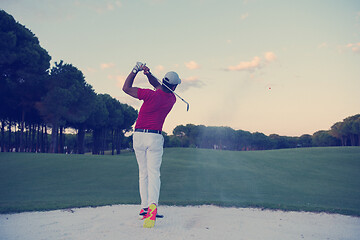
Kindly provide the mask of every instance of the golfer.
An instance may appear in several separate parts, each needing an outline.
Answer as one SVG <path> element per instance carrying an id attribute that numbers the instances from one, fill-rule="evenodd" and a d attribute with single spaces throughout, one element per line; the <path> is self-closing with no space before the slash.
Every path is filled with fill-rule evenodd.
<path id="1" fill-rule="evenodd" d="M 144 101 L 140 109 L 135 126 L 135 131 L 133 135 L 133 146 L 138 164 L 139 170 L 139 188 L 141 200 L 141 209 L 140 214 L 144 220 L 144 228 L 150 228 L 154 227 L 156 218 L 158 202 L 160 190 L 160 168 L 162 161 L 164 139 L 162 135 L 162 129 L 165 119 L 172 108 L 176 101 L 175 95 L 163 85 L 165 85 L 174 91 L 181 81 L 177 73 L 173 72 L 166 73 L 161 84 L 158 81 L 156 77 L 152 75 L 149 68 L 142 63 L 138 62 L 126 79 L 123 88 L 124 92 L 133 97 Z M 143 71 L 147 77 L 149 82 L 156 90 L 145 89 L 133 87 L 133 83 L 136 76 L 139 71 Z"/>

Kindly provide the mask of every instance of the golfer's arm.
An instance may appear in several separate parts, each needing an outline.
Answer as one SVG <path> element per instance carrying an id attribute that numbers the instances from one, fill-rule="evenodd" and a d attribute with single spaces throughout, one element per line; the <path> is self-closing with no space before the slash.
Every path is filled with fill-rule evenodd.
<path id="1" fill-rule="evenodd" d="M 131 96 L 135 98 L 138 98 L 137 91 L 138 93 L 138 88 L 132 86 L 136 75 L 135 73 L 131 72 L 126 79 L 124 83 L 123 88 L 122 88 L 124 92 Z"/>
<path id="2" fill-rule="evenodd" d="M 158 81 L 156 77 L 151 74 L 153 73 L 149 72 L 149 74 L 146 74 L 147 77 L 150 84 L 156 89 L 160 88 L 161 86 Z"/>

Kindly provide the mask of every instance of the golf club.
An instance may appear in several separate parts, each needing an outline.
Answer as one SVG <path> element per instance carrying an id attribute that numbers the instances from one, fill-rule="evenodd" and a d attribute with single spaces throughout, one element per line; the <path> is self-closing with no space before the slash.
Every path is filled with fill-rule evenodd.
<path id="1" fill-rule="evenodd" d="M 165 84 L 162 83 L 158 78 L 154 76 L 156 79 L 160 84 L 161 85 L 163 85 L 174 94 L 185 103 L 186 103 L 187 107 L 187 111 L 189 111 L 189 103 L 186 101 L 171 89 Z M 143 65 L 146 66 L 146 63 Z"/>
<path id="2" fill-rule="evenodd" d="M 186 101 L 171 89 L 165 84 L 162 83 L 159 79 L 155 77 L 160 84 L 163 85 L 174 94 L 185 103 L 186 103 L 187 107 L 187 112 L 189 109 L 189 103 Z"/>

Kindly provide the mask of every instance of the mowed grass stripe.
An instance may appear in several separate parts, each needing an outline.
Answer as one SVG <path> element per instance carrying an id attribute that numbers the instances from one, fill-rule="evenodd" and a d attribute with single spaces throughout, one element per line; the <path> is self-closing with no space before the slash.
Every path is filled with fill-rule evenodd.
<path id="1" fill-rule="evenodd" d="M 241 206 L 252 206 L 279 209 L 292 210 L 322 211 L 337 212 L 349 214 L 359 214 L 360 202 L 360 179 L 359 175 L 360 165 L 360 148 L 314 148 L 310 149 L 297 149 L 251 152 L 233 152 L 201 150 L 192 150 L 187 157 L 189 161 L 189 165 L 171 173 L 173 181 L 163 183 L 163 195 L 170 194 L 165 198 L 172 198 L 177 199 L 176 203 L 180 204 L 198 200 L 198 203 L 215 203 L 220 205 Z M 171 167 L 164 163 L 164 169 Z M 164 170 L 163 175 L 171 172 Z"/>
<path id="2" fill-rule="evenodd" d="M 302 211 L 324 211 L 360 216 L 360 147 L 336 147 L 334 148 L 316 148 L 247 152 L 222 151 L 199 149 L 185 149 L 175 148 L 165 149 L 162 167 L 160 204 L 177 205 L 215 204 L 220 206 L 255 207 Z M 127 203 L 139 203 L 137 162 L 133 153 L 128 153 L 117 156 L 72 155 L 0 153 L 0 212 L 13 212 L 114 204 Z"/>
<path id="3" fill-rule="evenodd" d="M 137 165 L 132 155 L 126 155 L 119 157 L 108 156 L 74 155 L 40 154 L 20 153 L 2 153 L 0 156 L 0 211 L 5 212 L 54 209 L 61 208 L 103 205 L 121 203 L 133 203 L 138 200 L 137 187 L 138 189 L 137 176 Z"/>

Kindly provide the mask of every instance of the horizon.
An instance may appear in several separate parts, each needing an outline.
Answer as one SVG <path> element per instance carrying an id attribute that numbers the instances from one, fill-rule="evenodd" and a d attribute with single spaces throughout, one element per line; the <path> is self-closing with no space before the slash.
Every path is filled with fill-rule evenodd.
<path id="1" fill-rule="evenodd" d="M 187 113 L 186 106 L 179 98 L 165 121 L 163 131 L 171 134 L 176 126 L 189 124 L 221 127 L 225 126 L 237 130 L 294 137 L 329 129 L 335 123 L 359 113 L 360 67 L 360 2 L 355 0 L 337 1 L 303 1 L 299 2 L 251 0 L 238 1 L 230 0 L 221 2 L 212 0 L 184 1 L 154 0 L 130 1 L 109 0 L 105 1 L 85 0 L 44 1 L 8 0 L 3 2 L 1 8 L 34 33 L 41 45 L 52 56 L 51 65 L 61 60 L 73 65 L 82 71 L 87 81 L 97 93 L 106 93 L 138 110 L 142 101 L 131 98 L 122 91 L 122 84 L 136 62 L 141 61 L 147 64 L 155 76 L 161 78 L 168 71 L 177 71 L 182 81 L 175 91 L 191 105 Z M 151 88 L 141 72 L 133 83 L 135 87 Z"/>

